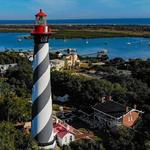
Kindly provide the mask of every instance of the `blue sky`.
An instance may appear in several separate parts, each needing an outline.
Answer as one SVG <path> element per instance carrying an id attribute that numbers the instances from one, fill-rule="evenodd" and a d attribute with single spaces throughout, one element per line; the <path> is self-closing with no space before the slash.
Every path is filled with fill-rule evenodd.
<path id="1" fill-rule="evenodd" d="M 93 18 L 150 18 L 150 0 L 0 0 L 0 19 L 33 19 L 33 15 L 41 8 L 48 14 L 48 18 L 51 19 L 72 19 Z"/>

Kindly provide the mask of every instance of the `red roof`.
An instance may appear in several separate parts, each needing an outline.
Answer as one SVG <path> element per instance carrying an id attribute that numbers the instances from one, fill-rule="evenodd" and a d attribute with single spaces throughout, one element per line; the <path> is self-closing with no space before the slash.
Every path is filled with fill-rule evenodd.
<path id="1" fill-rule="evenodd" d="M 41 8 L 39 13 L 34 16 L 38 17 L 36 16 L 42 17 L 46 17 L 47 16 L 42 10 Z"/>
<path id="2" fill-rule="evenodd" d="M 67 129 L 66 131 L 59 132 L 58 135 L 61 139 L 68 133 Z"/>
<path id="3" fill-rule="evenodd" d="M 55 132 L 61 139 L 68 133 L 72 133 L 72 131 L 71 130 L 67 130 L 65 127 L 58 123 L 55 123 L 53 126 L 54 130 L 54 134 Z"/>

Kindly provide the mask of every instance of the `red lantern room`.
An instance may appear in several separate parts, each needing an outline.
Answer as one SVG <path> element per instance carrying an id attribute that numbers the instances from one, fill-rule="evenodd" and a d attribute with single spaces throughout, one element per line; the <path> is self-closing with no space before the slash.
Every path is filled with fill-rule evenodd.
<path id="1" fill-rule="evenodd" d="M 38 34 L 45 34 L 48 35 L 46 34 L 51 34 L 51 32 L 48 27 L 46 20 L 47 15 L 41 10 L 43 9 L 40 9 L 40 12 L 35 15 L 36 19 L 36 20 L 33 32 L 32 33 L 33 35 Z"/>

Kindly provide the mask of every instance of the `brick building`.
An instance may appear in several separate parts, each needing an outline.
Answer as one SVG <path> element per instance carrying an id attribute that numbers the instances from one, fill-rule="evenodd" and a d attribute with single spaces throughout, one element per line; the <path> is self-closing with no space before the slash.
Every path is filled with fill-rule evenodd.
<path id="1" fill-rule="evenodd" d="M 103 99 L 101 103 L 97 103 L 90 111 L 90 114 L 88 109 L 82 110 L 79 111 L 81 115 L 80 116 L 79 118 L 83 121 L 87 123 L 92 127 L 94 128 L 98 128 L 100 129 L 106 127 L 111 127 L 109 128 L 115 127 L 121 125 L 123 125 L 127 127 L 134 127 L 139 119 L 140 119 L 140 117 L 143 112 L 136 109 L 136 106 L 133 107 L 135 108 L 131 108 L 127 106 L 123 105 L 112 100 L 111 97 L 106 100 Z"/>

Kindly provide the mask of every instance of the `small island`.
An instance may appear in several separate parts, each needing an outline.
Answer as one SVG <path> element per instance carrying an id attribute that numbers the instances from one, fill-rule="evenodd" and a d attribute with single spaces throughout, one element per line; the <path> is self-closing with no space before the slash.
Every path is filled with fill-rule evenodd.
<path id="1" fill-rule="evenodd" d="M 146 37 L 146 38 L 150 37 L 150 26 L 132 25 L 50 25 L 53 31 L 52 38 L 61 39 L 80 38 L 94 38 L 111 37 Z M 33 25 L 0 25 L 0 32 L 29 32 L 33 29 Z"/>

